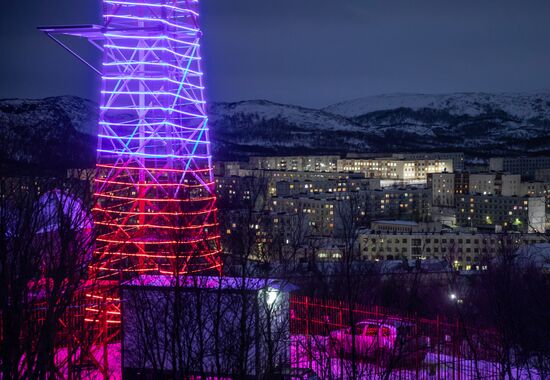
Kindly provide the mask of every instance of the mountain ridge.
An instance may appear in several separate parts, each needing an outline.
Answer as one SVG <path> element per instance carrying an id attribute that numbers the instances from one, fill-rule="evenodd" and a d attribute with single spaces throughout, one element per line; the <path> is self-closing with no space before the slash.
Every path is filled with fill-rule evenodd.
<path id="1" fill-rule="evenodd" d="M 360 98 L 318 109 L 273 102 L 265 99 L 212 103 L 208 108 L 214 159 L 244 159 L 249 155 L 326 154 L 413 151 L 463 151 L 474 158 L 501 155 L 550 154 L 550 93 L 516 94 L 456 93 L 439 95 L 423 94 L 392 94 Z M 73 96 L 61 96 L 42 99 L 0 99 L 0 142 L 4 148 L 0 153 L 1 162 L 49 167 L 82 166 L 94 166 L 98 108 L 92 101 Z"/>

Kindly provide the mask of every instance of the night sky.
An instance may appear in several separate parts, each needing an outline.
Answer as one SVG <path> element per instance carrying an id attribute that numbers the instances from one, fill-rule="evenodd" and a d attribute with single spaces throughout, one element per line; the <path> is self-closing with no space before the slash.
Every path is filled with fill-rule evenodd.
<path id="1" fill-rule="evenodd" d="M 375 0 L 202 0 L 203 52 L 209 100 L 228 101 L 261 98 L 287 103 L 318 107 L 353 98 L 384 93 L 407 92 L 440 93 L 464 91 L 511 92 L 550 91 L 550 1 L 546 0 Z M 2 0 L 0 15 L 1 60 L 0 65 L 0 98 L 26 97 L 33 98 L 69 94 L 77 95 L 97 100 L 98 78 L 94 73 L 36 30 L 37 25 L 100 23 L 99 0 Z M 76 41 L 72 45 L 97 62 L 100 56 L 85 43 Z"/>

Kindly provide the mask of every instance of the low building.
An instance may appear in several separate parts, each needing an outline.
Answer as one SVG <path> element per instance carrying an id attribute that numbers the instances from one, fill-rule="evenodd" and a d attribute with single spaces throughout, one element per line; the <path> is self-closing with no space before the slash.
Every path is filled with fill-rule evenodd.
<path id="1" fill-rule="evenodd" d="M 176 285 L 176 276 L 150 275 L 139 277 L 122 285 L 121 296 L 123 306 L 121 336 L 123 378 L 173 378 L 175 372 L 186 378 L 229 378 L 252 379 L 264 378 L 273 367 L 290 363 L 289 327 L 290 305 L 290 292 L 294 287 L 276 280 L 253 278 L 180 276 Z M 236 364 L 235 351 L 243 354 L 243 370 Z M 181 354 L 182 349 L 186 349 L 184 358 Z M 248 316 L 243 322 L 242 315 Z"/>

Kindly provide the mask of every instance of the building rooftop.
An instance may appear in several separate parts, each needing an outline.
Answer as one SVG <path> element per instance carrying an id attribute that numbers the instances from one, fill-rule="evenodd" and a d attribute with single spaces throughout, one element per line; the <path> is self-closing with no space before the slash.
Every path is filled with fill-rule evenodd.
<path id="1" fill-rule="evenodd" d="M 371 223 L 384 224 L 391 225 L 410 226 L 418 226 L 418 223 L 414 221 L 398 220 L 376 220 Z"/>

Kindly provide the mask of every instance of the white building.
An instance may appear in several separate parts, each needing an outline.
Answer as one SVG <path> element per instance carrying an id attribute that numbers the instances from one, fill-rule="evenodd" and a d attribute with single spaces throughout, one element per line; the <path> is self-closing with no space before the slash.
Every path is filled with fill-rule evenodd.
<path id="1" fill-rule="evenodd" d="M 375 158 L 371 159 L 351 158 L 337 160 L 337 172 L 347 172 L 364 173 L 366 177 L 408 181 L 421 180 L 425 181 L 428 173 L 453 172 L 453 161 L 450 159 L 428 159 L 412 160 L 392 158 Z"/>
<path id="2" fill-rule="evenodd" d="M 339 156 L 327 155 L 329 156 L 272 156 L 250 157 L 249 162 L 251 168 L 254 169 L 274 170 L 293 171 L 318 172 L 336 172 L 336 164 Z"/>

